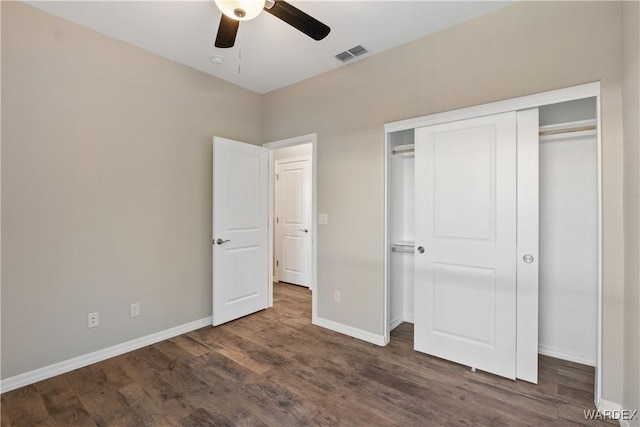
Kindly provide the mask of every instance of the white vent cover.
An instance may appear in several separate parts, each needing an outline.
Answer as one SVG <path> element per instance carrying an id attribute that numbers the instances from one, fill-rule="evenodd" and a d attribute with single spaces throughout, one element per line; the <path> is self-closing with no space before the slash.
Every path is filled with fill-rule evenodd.
<path id="1" fill-rule="evenodd" d="M 367 49 L 360 45 L 358 45 L 334 56 L 342 62 L 346 62 L 358 56 L 365 55 L 363 54 L 369 53 Z"/>

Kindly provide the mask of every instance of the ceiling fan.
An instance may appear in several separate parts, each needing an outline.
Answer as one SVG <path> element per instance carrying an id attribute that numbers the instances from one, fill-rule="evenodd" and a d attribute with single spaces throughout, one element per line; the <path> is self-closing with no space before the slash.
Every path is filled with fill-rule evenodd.
<path id="1" fill-rule="evenodd" d="M 222 48 L 229 48 L 234 46 L 235 41 L 240 22 L 253 19 L 259 15 L 263 10 L 271 14 L 297 29 L 315 40 L 321 40 L 329 34 L 330 30 L 328 26 L 283 0 L 214 0 L 222 14 L 215 43 L 215 47 Z"/>

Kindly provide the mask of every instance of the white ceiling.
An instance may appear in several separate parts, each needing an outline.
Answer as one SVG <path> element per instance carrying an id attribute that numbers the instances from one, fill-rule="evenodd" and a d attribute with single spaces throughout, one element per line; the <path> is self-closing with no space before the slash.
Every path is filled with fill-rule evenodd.
<path id="1" fill-rule="evenodd" d="M 230 49 L 220 49 L 213 47 L 221 14 L 212 0 L 182 1 L 113 1 L 25 1 L 30 5 L 146 50 L 225 80 L 258 93 L 263 94 L 356 61 L 509 5 L 513 1 L 419 1 L 373 0 L 329 1 L 289 0 L 292 4 L 331 27 L 331 33 L 322 41 L 315 41 L 268 13 L 263 13 L 254 20 L 241 23 L 235 47 Z M 345 64 L 335 59 L 334 55 L 361 44 L 371 52 Z M 215 65 L 209 58 L 214 55 L 222 56 L 225 61 L 223 65 Z"/>

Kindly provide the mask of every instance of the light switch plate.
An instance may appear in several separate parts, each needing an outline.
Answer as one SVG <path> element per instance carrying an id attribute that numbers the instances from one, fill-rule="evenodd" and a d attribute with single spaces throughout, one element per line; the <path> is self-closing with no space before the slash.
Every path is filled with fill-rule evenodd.
<path id="1" fill-rule="evenodd" d="M 328 224 L 328 214 L 324 213 L 319 213 L 318 216 L 318 222 L 320 225 L 324 225 Z"/>

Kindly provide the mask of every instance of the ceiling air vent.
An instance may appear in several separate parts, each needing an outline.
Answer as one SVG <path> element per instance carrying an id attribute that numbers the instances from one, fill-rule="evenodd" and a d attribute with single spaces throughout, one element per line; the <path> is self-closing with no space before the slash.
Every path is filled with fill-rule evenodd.
<path id="1" fill-rule="evenodd" d="M 364 54 L 368 53 L 368 50 L 362 46 L 360 45 L 358 45 L 348 50 L 348 52 L 354 56 L 355 57 L 360 56 Z"/>
<path id="2" fill-rule="evenodd" d="M 346 62 L 358 56 L 368 53 L 367 49 L 360 45 L 359 45 L 347 50 L 334 56 L 342 62 Z"/>

